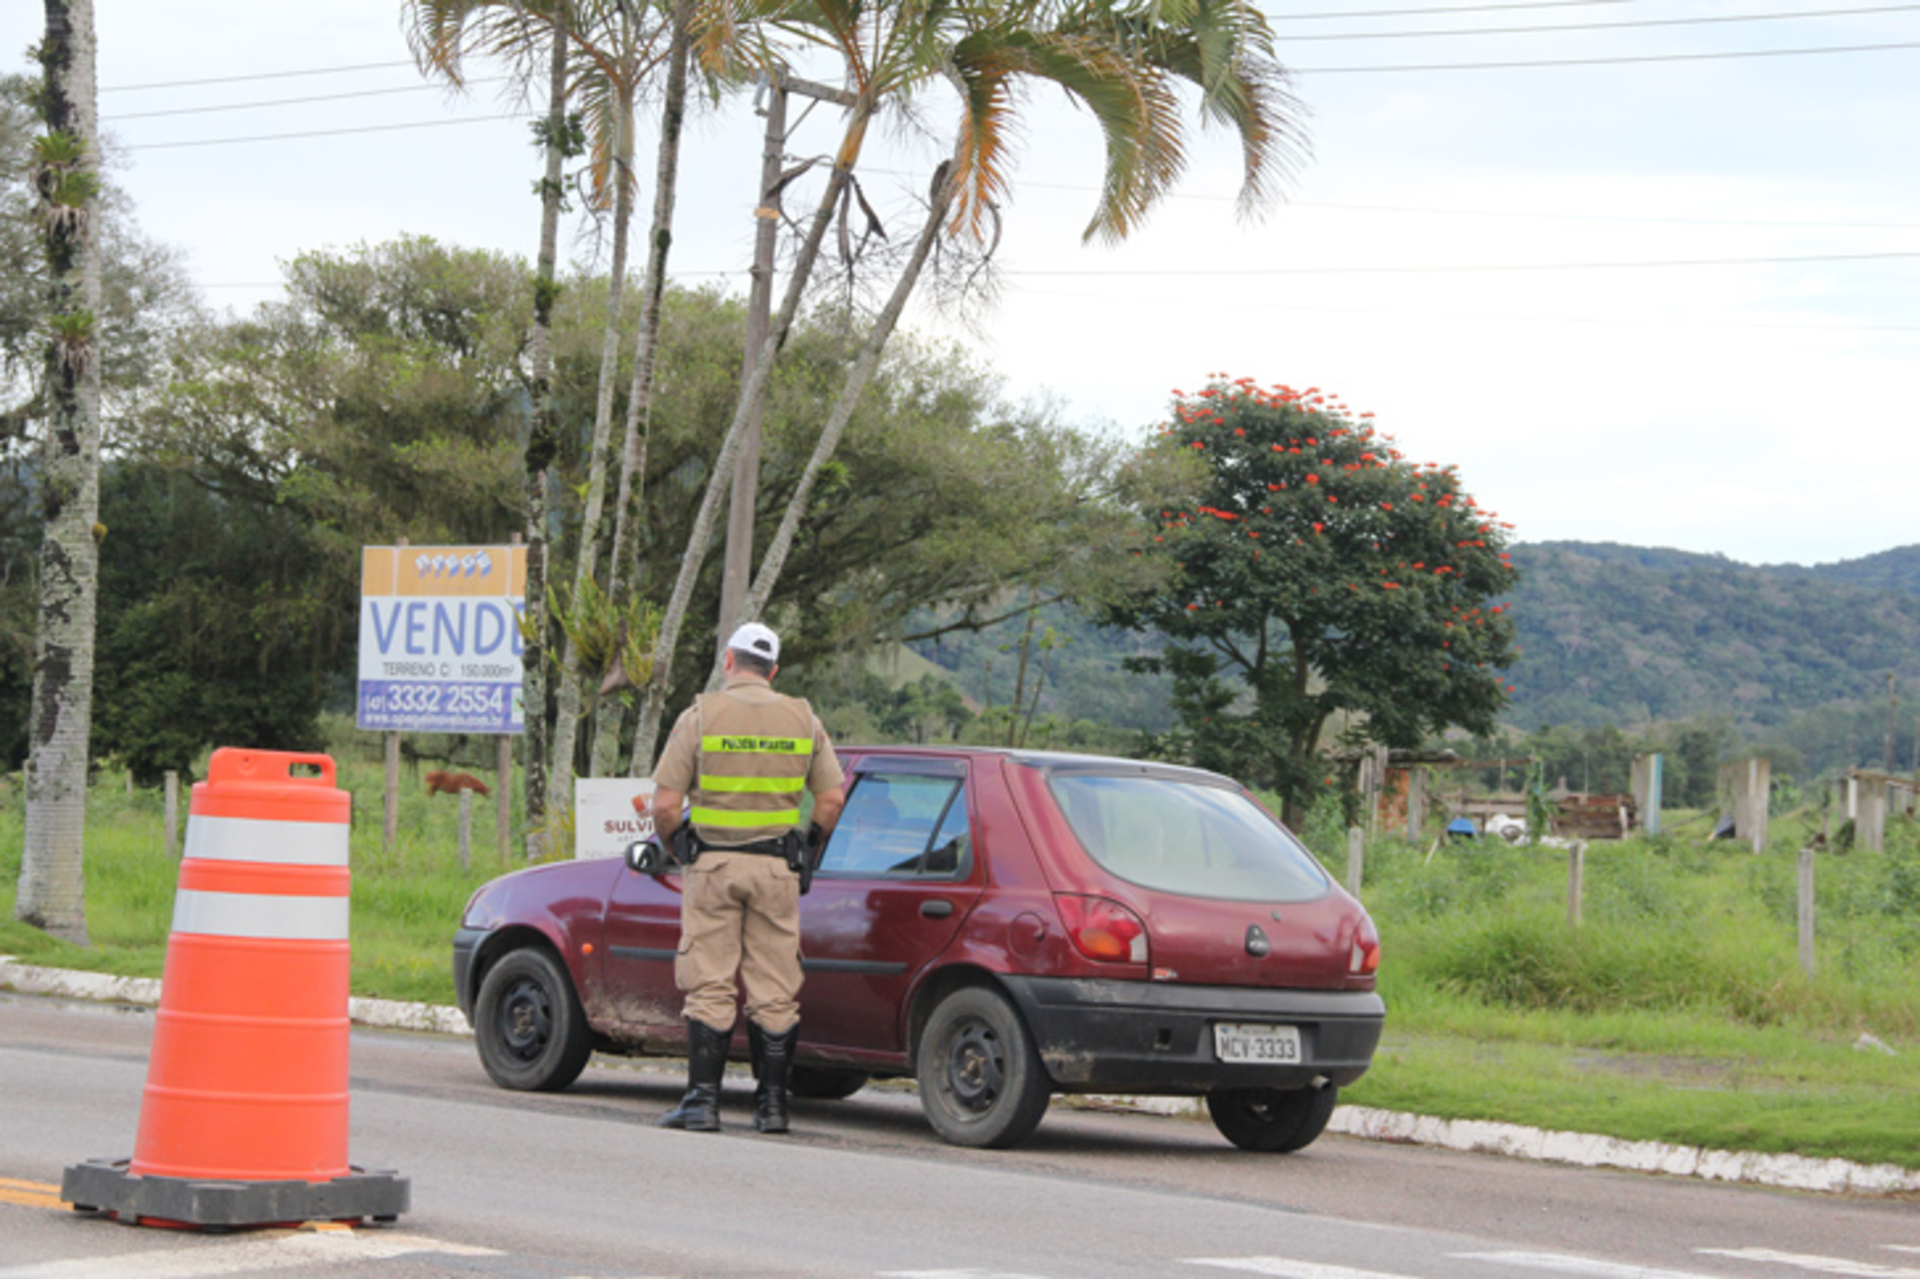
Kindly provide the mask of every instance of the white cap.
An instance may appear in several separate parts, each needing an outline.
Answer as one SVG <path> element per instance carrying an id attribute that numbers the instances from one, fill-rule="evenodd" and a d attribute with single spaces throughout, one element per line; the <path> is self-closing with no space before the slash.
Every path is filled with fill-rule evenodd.
<path id="1" fill-rule="evenodd" d="M 734 632 L 727 644 L 727 648 L 752 654 L 771 663 L 778 663 L 780 644 L 777 635 L 766 625 L 756 622 L 750 622 L 742 625 Z"/>

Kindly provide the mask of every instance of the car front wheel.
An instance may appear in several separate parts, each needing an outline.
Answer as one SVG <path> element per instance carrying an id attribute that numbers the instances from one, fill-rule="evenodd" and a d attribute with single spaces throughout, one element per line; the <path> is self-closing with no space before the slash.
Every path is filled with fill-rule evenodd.
<path id="1" fill-rule="evenodd" d="M 529 947 L 511 951 L 490 968 L 481 985 L 475 1008 L 475 1035 L 481 1061 L 489 1076 L 503 1088 L 528 1091 L 555 1091 L 566 1088 L 580 1075 L 591 1055 L 592 1046 L 585 1016 L 565 970 L 547 950 Z"/>
<path id="2" fill-rule="evenodd" d="M 1338 1088 L 1329 1083 L 1323 1087 L 1292 1090 L 1260 1089 L 1223 1090 L 1209 1094 L 1206 1099 L 1211 1118 L 1219 1131 L 1238 1148 L 1265 1153 L 1289 1153 L 1303 1149 L 1323 1133 L 1337 1102 Z"/>
<path id="3" fill-rule="evenodd" d="M 979 1148 L 1009 1148 L 1026 1138 L 1042 1120 L 1050 1100 L 1051 1084 L 1018 1012 L 995 991 L 970 986 L 947 995 L 934 1009 L 921 1038 L 916 1060 L 916 1073 L 923 1111 L 940 1136 L 953 1144 Z"/>

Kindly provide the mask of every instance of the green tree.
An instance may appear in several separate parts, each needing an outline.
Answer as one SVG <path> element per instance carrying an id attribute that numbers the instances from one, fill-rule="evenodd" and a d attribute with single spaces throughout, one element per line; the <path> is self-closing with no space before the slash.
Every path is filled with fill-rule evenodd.
<path id="1" fill-rule="evenodd" d="M 25 76 L 0 76 L 0 769 L 15 770 L 25 763 L 38 606 L 36 565 L 45 531 L 41 484 L 46 460 L 45 342 L 57 297 L 51 291 L 33 139 L 42 129 L 37 83 Z M 100 307 L 95 328 L 103 436 L 112 439 L 150 396 L 163 373 L 166 348 L 180 330 L 195 320 L 197 302 L 175 255 L 140 235 L 127 197 L 104 177 L 98 197 L 100 216 L 91 226 L 100 258 Z M 119 527 L 110 507 L 99 521 L 108 528 Z"/>
<path id="2" fill-rule="evenodd" d="M 233 744 L 292 750 L 314 749 L 321 743 L 316 718 L 329 693 L 341 685 L 336 673 L 347 644 L 352 618 L 311 585 L 330 576 L 319 540 L 305 535 L 300 514 L 292 504 L 236 501 L 204 486 L 185 470 L 129 458 L 108 464 L 102 479 L 101 517 L 116 530 L 102 562 L 94 750 L 122 762 L 143 785 L 157 783 L 167 769 L 189 774 L 196 756 L 208 745 Z"/>
<path id="3" fill-rule="evenodd" d="M 99 178 L 94 14 L 91 0 L 46 0 L 46 35 L 38 51 L 46 77 L 42 101 L 46 131 L 34 139 L 34 178 L 47 258 L 50 298 L 42 396 L 46 447 L 38 484 L 45 529 L 40 556 L 32 702 L 29 724 L 25 841 L 15 909 L 16 918 L 71 941 L 88 944 L 84 905 L 83 845 L 92 709 L 99 538 L 104 532 L 97 520 L 100 453 L 100 348 L 101 278 L 97 231 Z"/>
<path id="4" fill-rule="evenodd" d="M 1262 389 L 1243 378 L 1179 398 L 1151 451 L 1199 458 L 1203 470 L 1192 503 L 1148 509 L 1143 555 L 1167 558 L 1177 567 L 1172 586 L 1112 610 L 1112 620 L 1165 635 L 1166 651 L 1137 665 L 1168 672 L 1192 762 L 1240 775 L 1281 794 L 1290 820 L 1297 820 L 1328 772 L 1319 754 L 1323 731 L 1336 714 L 1363 717 L 1367 738 L 1405 749 L 1450 726 L 1489 733 L 1506 696 L 1500 672 L 1514 662 L 1512 622 L 1497 599 L 1515 586 L 1502 529 L 1462 487 L 1454 468 L 1409 464 L 1385 435 L 1318 390 Z"/>

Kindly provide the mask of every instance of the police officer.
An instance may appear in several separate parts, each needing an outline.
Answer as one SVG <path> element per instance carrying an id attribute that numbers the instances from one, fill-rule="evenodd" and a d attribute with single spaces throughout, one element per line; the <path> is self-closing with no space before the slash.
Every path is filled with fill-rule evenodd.
<path id="1" fill-rule="evenodd" d="M 687 797 L 696 861 L 683 873 L 681 939 L 674 969 L 688 1032 L 689 1087 L 680 1105 L 659 1120 L 662 1126 L 698 1131 L 719 1130 L 718 1099 L 736 1008 L 736 981 L 744 987 L 749 1040 L 757 1083 L 755 1126 L 761 1132 L 787 1132 L 789 1079 L 799 1016 L 797 996 L 802 983 L 799 926 L 800 877 L 790 857 L 800 841 L 801 791 L 814 795 L 812 844 L 831 830 L 844 804 L 843 773 L 824 729 L 806 701 L 776 693 L 769 684 L 778 667 L 779 639 L 767 625 L 747 622 L 730 637 L 724 657 L 725 683 L 719 692 L 703 695 L 678 719 L 654 776 L 653 819 L 663 842 L 676 833 Z"/>

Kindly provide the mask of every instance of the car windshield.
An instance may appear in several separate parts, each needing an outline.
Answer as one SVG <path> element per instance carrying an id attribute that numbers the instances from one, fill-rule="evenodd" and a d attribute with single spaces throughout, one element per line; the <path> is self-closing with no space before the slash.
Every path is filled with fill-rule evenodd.
<path id="1" fill-rule="evenodd" d="M 1061 772 L 1049 777 L 1051 791 L 1084 848 L 1106 869 L 1135 884 L 1179 895 L 1250 901 L 1298 902 L 1321 897 L 1331 883 L 1311 854 L 1262 809 L 1243 794 L 1217 786 L 1162 777 L 1122 776 Z"/>

